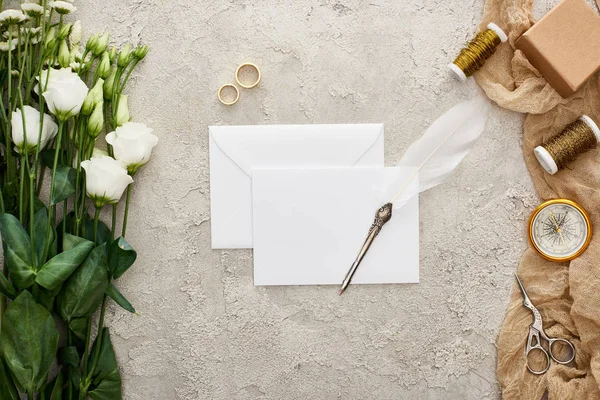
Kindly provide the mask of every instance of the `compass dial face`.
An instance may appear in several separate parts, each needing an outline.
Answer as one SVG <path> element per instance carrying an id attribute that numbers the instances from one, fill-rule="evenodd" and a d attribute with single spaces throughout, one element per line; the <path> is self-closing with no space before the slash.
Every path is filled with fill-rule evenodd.
<path id="1" fill-rule="evenodd" d="M 591 234 L 591 228 L 588 216 L 580 206 L 568 200 L 553 200 L 543 204 L 534 213 L 530 221 L 530 239 L 535 249 L 544 257 L 553 261 L 567 261 L 580 255 L 588 246 Z"/>

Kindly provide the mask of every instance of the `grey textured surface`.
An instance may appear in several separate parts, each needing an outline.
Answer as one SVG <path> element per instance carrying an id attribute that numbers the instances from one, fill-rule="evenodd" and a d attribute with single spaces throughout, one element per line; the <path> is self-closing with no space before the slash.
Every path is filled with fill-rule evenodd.
<path id="1" fill-rule="evenodd" d="M 518 259 L 526 246 L 525 221 L 537 200 L 521 156 L 522 116 L 495 108 L 484 136 L 447 183 L 421 196 L 421 285 L 354 286 L 340 299 L 335 287 L 252 287 L 252 251 L 210 251 L 208 124 L 327 123 L 384 122 L 386 133 L 386 163 L 393 166 L 407 147 L 438 116 L 458 101 L 477 94 L 473 80 L 462 86 L 446 74 L 445 66 L 474 32 L 482 11 L 483 1 L 290 0 L 266 1 L 104 0 L 100 2 L 76 2 L 87 32 L 109 30 L 116 43 L 127 40 L 152 46 L 148 58 L 133 77 L 129 91 L 133 119 L 153 126 L 161 141 L 150 164 L 137 175 L 128 238 L 141 255 L 135 267 L 118 284 L 142 315 L 138 317 L 111 306 L 107 315 L 124 378 L 124 391 L 126 399 L 499 399 L 495 373 L 495 339 L 503 318 Z M 219 104 L 214 93 L 221 84 L 233 81 L 234 68 L 243 61 L 255 61 L 264 71 L 260 87 L 242 91 L 239 103 L 231 108 Z M 544 9 L 556 2 L 541 2 Z"/>

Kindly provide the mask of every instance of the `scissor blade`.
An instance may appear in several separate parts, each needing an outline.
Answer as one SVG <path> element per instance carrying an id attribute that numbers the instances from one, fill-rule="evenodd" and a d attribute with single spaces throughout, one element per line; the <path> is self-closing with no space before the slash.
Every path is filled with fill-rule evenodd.
<path id="1" fill-rule="evenodd" d="M 530 300 L 529 299 L 524 287 L 517 274 L 515 272 L 515 276 L 519 286 L 524 298 L 524 303 L 526 303 Z"/>

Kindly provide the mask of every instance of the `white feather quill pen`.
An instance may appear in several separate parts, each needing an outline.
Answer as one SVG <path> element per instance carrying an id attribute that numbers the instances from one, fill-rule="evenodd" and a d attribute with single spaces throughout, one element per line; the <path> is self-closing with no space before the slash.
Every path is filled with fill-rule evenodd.
<path id="1" fill-rule="evenodd" d="M 456 168 L 468 153 L 475 142 L 483 132 L 489 108 L 489 101 L 483 96 L 479 96 L 471 100 L 460 103 L 449 110 L 433 123 L 420 138 L 409 147 L 397 165 L 403 167 L 409 167 L 416 168 L 416 172 L 407 179 L 395 182 L 390 186 L 391 190 L 400 190 L 392 197 L 393 193 L 388 193 L 395 209 L 399 208 L 406 204 L 416 193 L 407 190 L 414 179 L 418 177 L 418 193 L 423 192 L 444 182 Z"/>
<path id="2" fill-rule="evenodd" d="M 456 168 L 468 153 L 476 140 L 483 132 L 489 108 L 489 101 L 483 96 L 479 96 L 473 99 L 456 105 L 434 122 L 425 132 L 422 137 L 412 144 L 407 150 L 398 164 L 400 166 L 416 168 L 415 173 L 407 179 L 403 177 L 393 183 L 390 188 L 394 189 L 401 188 L 392 199 L 393 192 L 388 194 L 391 201 L 380 208 L 376 213 L 376 217 L 363 246 L 342 284 L 340 295 L 345 291 L 364 256 L 383 227 L 392 217 L 392 210 L 402 207 L 415 195 L 443 183 Z M 418 176 L 418 191 L 407 189 L 416 187 L 414 181 Z"/>

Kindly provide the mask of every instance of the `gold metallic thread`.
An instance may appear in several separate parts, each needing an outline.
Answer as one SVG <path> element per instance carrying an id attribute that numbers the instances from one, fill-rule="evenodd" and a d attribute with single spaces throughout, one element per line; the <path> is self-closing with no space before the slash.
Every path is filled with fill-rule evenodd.
<path id="1" fill-rule="evenodd" d="M 493 30 L 489 29 L 482 32 L 478 33 L 476 37 L 464 48 L 461 51 L 454 62 L 454 64 L 464 72 L 467 77 L 471 76 L 483 66 L 486 61 L 496 50 L 501 43 L 500 37 Z"/>
<path id="2" fill-rule="evenodd" d="M 559 170 L 571 162 L 575 160 L 578 155 L 583 153 L 596 147 L 598 143 L 593 131 L 583 120 L 577 120 L 570 125 L 561 133 L 553 137 L 546 143 L 541 146 L 551 155 Z"/>

